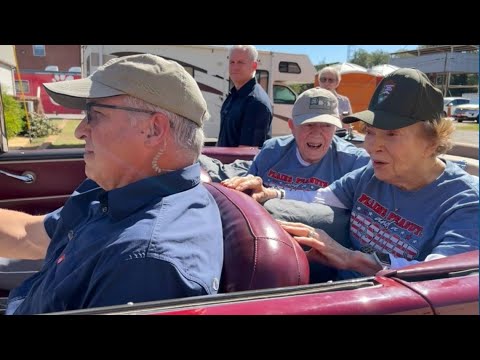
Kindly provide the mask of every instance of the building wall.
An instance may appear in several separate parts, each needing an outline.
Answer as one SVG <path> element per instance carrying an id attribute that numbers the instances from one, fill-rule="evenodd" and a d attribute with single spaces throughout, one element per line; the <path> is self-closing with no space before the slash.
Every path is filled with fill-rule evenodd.
<path id="1" fill-rule="evenodd" d="M 446 72 L 457 73 L 478 73 L 479 54 L 469 53 L 450 52 L 448 53 L 441 53 L 410 57 L 390 59 L 390 64 L 400 67 L 405 67 L 416 68 L 425 73 L 442 73 Z"/>
<path id="2" fill-rule="evenodd" d="M 14 95 L 14 73 L 13 71 L 15 64 L 14 54 L 12 45 L 0 45 L 0 82 L 2 91 L 3 91 L 10 95 Z"/>
<path id="3" fill-rule="evenodd" d="M 33 56 L 33 45 L 15 45 L 18 64 L 20 70 L 28 70 L 43 71 L 48 66 L 58 66 L 58 70 L 61 72 L 67 72 L 72 67 L 80 67 L 81 63 L 80 53 L 81 49 L 81 45 L 45 45 L 45 56 Z"/>
<path id="4" fill-rule="evenodd" d="M 4 64 L 0 62 L 0 82 L 2 91 L 5 92 L 10 95 L 14 95 L 13 73 L 13 69 L 8 65 L 4 65 Z"/>
<path id="5" fill-rule="evenodd" d="M 14 56 L 13 47 L 12 45 L 0 45 L 0 63 L 2 63 L 6 65 L 11 65 L 13 68 L 15 65 L 15 60 Z"/>
<path id="6" fill-rule="evenodd" d="M 38 99 L 38 96 L 41 102 L 43 112 L 47 114 L 80 114 L 82 110 L 64 107 L 53 100 L 46 91 L 43 85 L 44 83 L 57 82 L 78 79 L 82 76 L 79 73 L 75 74 L 71 73 L 51 72 L 22 72 L 21 79 L 24 84 L 23 92 L 24 91 L 25 98 L 30 99 L 34 98 Z M 17 92 L 19 95 L 20 90 L 18 85 Z M 19 80 L 17 75 L 16 80 Z"/>

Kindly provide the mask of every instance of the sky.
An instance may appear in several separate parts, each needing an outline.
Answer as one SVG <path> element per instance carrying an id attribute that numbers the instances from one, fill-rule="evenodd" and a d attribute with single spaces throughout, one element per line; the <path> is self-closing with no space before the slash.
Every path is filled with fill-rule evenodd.
<path id="1" fill-rule="evenodd" d="M 326 63 L 345 62 L 347 59 L 348 46 L 350 46 L 350 51 L 352 55 L 356 50 L 363 49 L 370 53 L 377 50 L 381 50 L 390 53 L 399 51 L 416 49 L 418 45 L 253 45 L 259 50 L 264 50 L 289 53 L 305 54 L 309 55 L 310 59 L 314 65 L 321 63 Z"/>

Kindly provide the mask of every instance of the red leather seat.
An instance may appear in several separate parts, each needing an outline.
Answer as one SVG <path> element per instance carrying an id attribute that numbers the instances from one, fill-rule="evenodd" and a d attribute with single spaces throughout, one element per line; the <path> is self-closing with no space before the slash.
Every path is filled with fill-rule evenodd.
<path id="1" fill-rule="evenodd" d="M 202 154 L 220 161 L 224 164 L 228 164 L 233 162 L 236 160 L 251 160 L 259 153 L 260 149 L 256 147 L 225 147 L 209 146 L 205 146 L 202 151 Z"/>
<path id="2" fill-rule="evenodd" d="M 223 226 L 224 244 L 224 261 L 219 292 L 229 292 L 271 288 L 308 284 L 309 278 L 309 265 L 305 253 L 294 239 L 284 231 L 265 209 L 246 194 L 230 189 L 216 183 L 204 183 L 204 185 L 214 197 L 219 207 Z"/>

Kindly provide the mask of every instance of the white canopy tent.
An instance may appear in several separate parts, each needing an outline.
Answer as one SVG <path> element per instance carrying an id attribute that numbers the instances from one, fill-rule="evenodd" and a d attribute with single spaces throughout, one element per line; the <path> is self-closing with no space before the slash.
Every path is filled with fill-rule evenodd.
<path id="1" fill-rule="evenodd" d="M 367 69 L 359 65 L 345 62 L 346 63 L 332 65 L 332 67 L 336 68 L 341 73 L 339 74 L 356 73 L 368 73 Z"/>
<path id="2" fill-rule="evenodd" d="M 389 64 L 383 64 L 374 66 L 369 70 L 370 73 L 374 73 L 385 77 L 386 76 L 392 72 L 400 68 L 396 66 Z"/>

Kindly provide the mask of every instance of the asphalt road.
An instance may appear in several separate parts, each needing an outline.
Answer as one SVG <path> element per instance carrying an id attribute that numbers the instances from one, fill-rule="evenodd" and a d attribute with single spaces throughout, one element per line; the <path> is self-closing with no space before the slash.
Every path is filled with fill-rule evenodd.
<path id="1" fill-rule="evenodd" d="M 479 146 L 479 137 L 478 124 L 474 124 L 477 126 L 477 131 L 466 130 L 462 130 L 462 128 L 469 127 L 473 124 L 475 123 L 471 122 L 465 122 L 463 123 L 456 123 L 456 129 L 453 135 L 454 142 L 460 142 L 464 143 L 473 144 Z"/>

